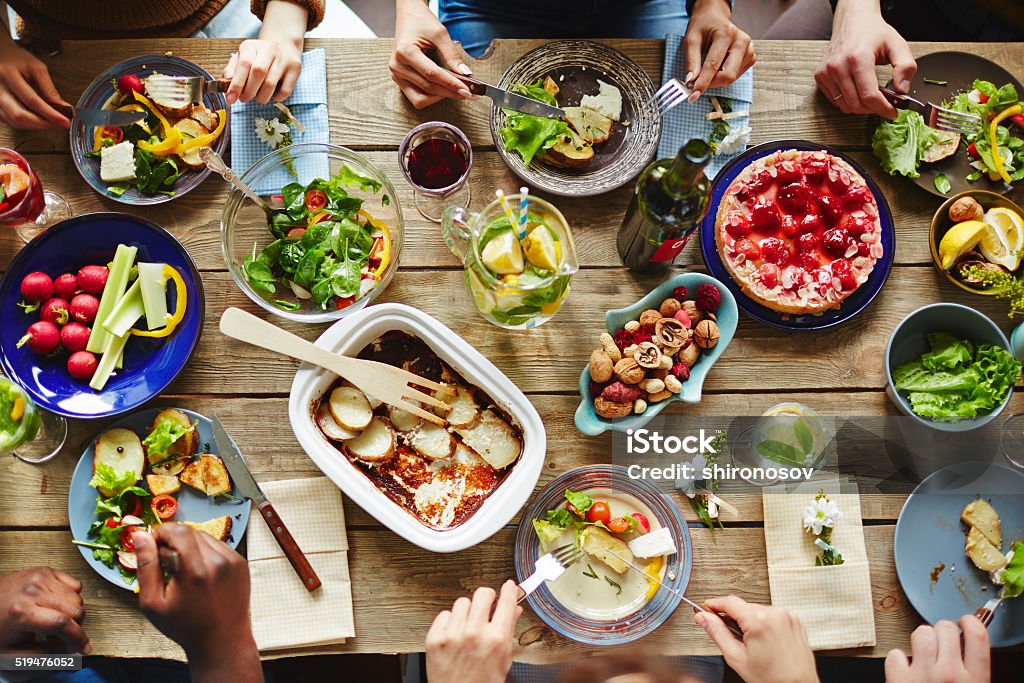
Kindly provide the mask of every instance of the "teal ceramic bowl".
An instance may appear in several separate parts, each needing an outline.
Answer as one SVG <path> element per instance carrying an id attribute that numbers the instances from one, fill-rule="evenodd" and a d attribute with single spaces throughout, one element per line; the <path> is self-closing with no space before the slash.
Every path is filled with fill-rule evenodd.
<path id="1" fill-rule="evenodd" d="M 674 402 L 698 403 L 701 399 L 703 383 L 708 373 L 732 340 L 738 324 L 738 310 L 736 302 L 729 289 L 718 280 L 702 273 L 689 272 L 676 275 L 664 282 L 637 302 L 627 307 L 608 311 L 605 317 L 606 330 L 610 333 L 622 329 L 627 322 L 638 319 L 643 310 L 657 309 L 676 287 L 683 286 L 693 295 L 700 284 L 709 283 L 715 285 L 721 294 L 720 306 L 716 314 L 720 335 L 719 342 L 709 351 L 704 351 L 691 370 L 689 379 L 684 382 L 682 392 L 664 401 L 650 405 L 643 414 L 613 419 L 607 419 L 597 416 L 593 407 L 593 397 L 590 391 L 589 367 L 585 367 L 581 374 L 579 382 L 581 401 L 575 415 L 575 425 L 583 433 L 594 437 L 610 429 L 623 432 L 644 426 L 668 405 Z"/>

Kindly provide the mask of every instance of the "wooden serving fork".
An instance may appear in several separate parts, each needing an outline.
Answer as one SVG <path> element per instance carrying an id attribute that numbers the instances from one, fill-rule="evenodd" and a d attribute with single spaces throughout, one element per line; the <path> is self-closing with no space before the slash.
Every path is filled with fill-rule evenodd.
<path id="1" fill-rule="evenodd" d="M 439 425 L 445 422 L 443 418 L 422 408 L 414 402 L 447 409 L 447 403 L 408 385 L 412 384 L 442 392 L 451 392 L 449 387 L 388 364 L 345 356 L 331 352 L 238 308 L 225 309 L 220 321 L 220 330 L 226 336 L 321 367 L 346 379 L 368 396 Z"/>

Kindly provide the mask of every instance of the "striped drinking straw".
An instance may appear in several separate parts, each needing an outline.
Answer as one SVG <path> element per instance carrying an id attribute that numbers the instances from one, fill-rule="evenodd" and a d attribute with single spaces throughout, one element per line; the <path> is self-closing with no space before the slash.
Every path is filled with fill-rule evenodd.
<path id="1" fill-rule="evenodd" d="M 526 237 L 526 228 L 528 213 L 529 187 L 520 187 L 519 227 L 519 239 L 521 240 Z"/>

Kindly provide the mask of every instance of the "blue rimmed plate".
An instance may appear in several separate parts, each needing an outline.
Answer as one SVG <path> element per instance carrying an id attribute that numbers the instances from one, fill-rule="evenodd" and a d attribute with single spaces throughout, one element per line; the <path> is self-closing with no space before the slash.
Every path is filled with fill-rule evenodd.
<path id="1" fill-rule="evenodd" d="M 174 195 L 145 195 L 133 187 L 120 196 L 115 196 L 108 191 L 108 184 L 100 179 L 100 161 L 84 156 L 93 149 L 93 127 L 74 120 L 70 132 L 71 154 L 77 169 L 87 183 L 100 194 L 115 201 L 135 206 L 153 205 L 163 203 L 182 196 L 198 186 L 212 172 L 208 169 L 184 170 L 172 187 L 167 188 Z M 214 78 L 198 65 L 173 55 L 146 55 L 122 61 L 103 72 L 85 89 L 77 104 L 78 108 L 101 108 L 115 92 L 114 81 L 123 74 L 134 74 L 144 78 L 154 72 L 172 76 L 198 77 L 208 80 Z M 205 93 L 203 101 L 204 105 L 214 111 L 228 109 L 224 95 L 220 93 Z M 227 148 L 230 126 L 230 119 L 222 134 L 211 147 L 223 157 Z"/>
<path id="2" fill-rule="evenodd" d="M 177 497 L 178 511 L 172 521 L 190 521 L 200 523 L 226 515 L 231 515 L 232 528 L 226 543 L 236 549 L 246 531 L 251 507 L 249 501 L 238 502 L 227 498 L 213 499 L 187 485 L 182 485 Z M 87 541 L 89 528 L 96 519 L 94 511 L 98 493 L 89 485 L 93 472 L 94 443 L 90 442 L 74 471 L 69 489 L 68 510 L 72 538 Z M 132 414 L 111 425 L 108 429 L 123 428 L 133 431 L 143 438 L 148 434 L 151 424 L 157 413 L 164 408 L 152 408 Z M 124 581 L 117 566 L 108 567 L 93 557 L 92 549 L 77 546 L 85 561 L 101 576 L 114 585 L 127 589 L 133 588 Z M 194 421 L 198 420 L 199 451 L 217 454 L 216 444 L 209 419 L 201 414 L 178 408 Z M 242 497 L 232 481 L 232 492 L 235 497 Z M 143 481 L 140 486 L 147 489 Z"/>
<path id="3" fill-rule="evenodd" d="M 23 387 L 41 408 L 71 418 L 93 419 L 113 416 L 135 409 L 163 391 L 185 367 L 196 347 L 204 324 L 205 296 L 199 271 L 184 247 L 163 228 L 147 220 L 121 213 L 94 213 L 68 219 L 49 228 L 22 249 L 11 262 L 0 285 L 0 362 L 6 375 Z M 53 277 L 68 272 L 76 273 L 83 265 L 108 263 L 120 243 L 138 247 L 137 261 L 165 263 L 175 268 L 184 280 L 187 290 L 187 307 L 184 319 L 168 339 L 133 337 L 126 346 L 123 367 L 112 376 L 103 391 L 95 392 L 85 383 L 72 379 L 66 369 L 66 352 L 53 357 L 38 357 L 26 347 L 18 348 L 16 343 L 39 315 L 26 315 L 17 304 L 21 300 L 20 283 L 27 273 L 42 271 Z M 172 311 L 177 303 L 174 288 L 170 287 L 169 306 Z"/>
<path id="4" fill-rule="evenodd" d="M 739 308 L 756 321 L 774 327 L 795 330 L 823 329 L 837 325 L 851 318 L 867 307 L 879 292 L 889 275 L 894 260 L 895 246 L 894 224 L 889 206 L 879 187 L 859 164 L 847 156 L 827 146 L 802 140 L 779 140 L 760 144 L 752 147 L 726 164 L 716 177 L 712 189 L 710 208 L 702 223 L 700 231 L 700 245 L 704 260 L 710 273 L 723 282 L 736 298 Z M 726 191 L 732 182 L 751 162 L 776 152 L 789 149 L 808 151 L 824 151 L 849 163 L 865 180 L 877 203 L 881 225 L 881 241 L 884 251 L 883 256 L 878 259 L 867 281 L 841 303 L 841 307 L 816 315 L 796 315 L 779 313 L 757 303 L 748 297 L 732 278 L 716 248 L 715 225 L 718 208 Z"/>

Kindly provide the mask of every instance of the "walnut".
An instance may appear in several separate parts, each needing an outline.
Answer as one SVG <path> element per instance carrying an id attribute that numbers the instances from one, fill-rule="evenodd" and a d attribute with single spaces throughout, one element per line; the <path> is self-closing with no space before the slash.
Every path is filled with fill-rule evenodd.
<path id="1" fill-rule="evenodd" d="M 660 320 L 656 323 L 654 337 L 655 341 L 660 343 L 667 348 L 678 348 L 684 345 L 689 338 L 689 332 L 683 324 L 683 323 L 671 317 L 667 317 Z"/>
<path id="2" fill-rule="evenodd" d="M 688 368 L 693 366 L 699 358 L 700 354 L 700 349 L 696 344 L 692 343 L 687 345 L 677 354 L 676 359 L 684 363 Z"/>
<path id="3" fill-rule="evenodd" d="M 601 393 L 601 397 L 613 403 L 630 403 L 644 395 L 645 391 L 633 385 L 628 385 L 621 382 L 614 382 L 603 389 Z"/>
<path id="4" fill-rule="evenodd" d="M 633 405 L 633 412 L 636 414 L 641 414 L 645 412 L 648 404 L 645 400 L 641 398 L 636 400 Z"/>
<path id="5" fill-rule="evenodd" d="M 982 220 L 984 213 L 982 206 L 972 197 L 968 196 L 957 200 L 949 207 L 949 219 L 955 223 L 971 220 Z"/>
<path id="6" fill-rule="evenodd" d="M 590 376 L 593 381 L 602 383 L 611 380 L 614 364 L 608 353 L 602 350 L 596 350 L 591 353 L 589 364 L 589 372 Z"/>
<path id="7" fill-rule="evenodd" d="M 696 327 L 694 333 L 694 341 L 696 345 L 703 349 L 711 349 L 717 344 L 720 336 L 719 328 L 715 322 L 710 320 L 703 320 Z"/>
<path id="8" fill-rule="evenodd" d="M 642 327 L 649 327 L 653 328 L 657 321 L 661 319 L 662 315 L 658 310 L 649 309 L 640 314 L 639 322 Z"/>
<path id="9" fill-rule="evenodd" d="M 658 393 L 666 388 L 666 383 L 661 379 L 653 378 L 649 378 L 640 382 L 637 386 L 642 390 L 650 394 L 654 394 Z"/>
<path id="10" fill-rule="evenodd" d="M 613 363 L 617 362 L 622 358 L 622 354 L 620 350 L 609 333 L 605 332 L 600 335 L 599 340 L 603 350 L 607 353 Z"/>
<path id="11" fill-rule="evenodd" d="M 647 398 L 648 402 L 653 403 L 660 402 L 674 395 L 670 392 L 667 389 L 655 394 L 649 394 Z"/>
<path id="12" fill-rule="evenodd" d="M 669 318 L 681 309 L 681 304 L 676 298 L 667 298 L 662 303 L 659 310 L 662 316 Z"/>
<path id="13" fill-rule="evenodd" d="M 682 384 L 678 378 L 670 374 L 664 380 L 664 388 L 675 394 L 682 392 Z"/>
<path id="14" fill-rule="evenodd" d="M 633 354 L 633 358 L 642 368 L 655 369 L 659 367 L 661 363 L 662 354 L 656 345 L 650 342 L 645 342 L 639 345 L 639 349 Z"/>
<path id="15" fill-rule="evenodd" d="M 633 358 L 626 357 L 617 362 L 614 366 L 613 371 L 614 375 L 621 381 L 626 384 L 636 384 L 645 378 L 646 372 L 644 368 Z"/>
<path id="16" fill-rule="evenodd" d="M 624 326 L 624 329 L 629 332 L 634 332 L 638 330 L 641 325 L 639 321 L 628 321 Z"/>
<path id="17" fill-rule="evenodd" d="M 691 322 L 694 327 L 704 318 L 704 314 L 697 306 L 695 301 L 691 300 L 687 300 L 683 302 L 682 301 L 681 310 L 685 312 Z"/>
<path id="18" fill-rule="evenodd" d="M 633 412 L 633 402 L 623 403 L 618 403 L 610 401 L 601 397 L 597 397 L 594 401 L 594 409 L 596 414 L 600 417 L 608 419 L 612 419 L 627 416 Z"/>

